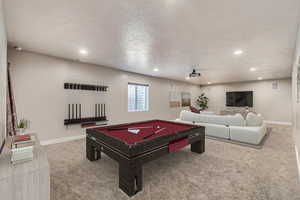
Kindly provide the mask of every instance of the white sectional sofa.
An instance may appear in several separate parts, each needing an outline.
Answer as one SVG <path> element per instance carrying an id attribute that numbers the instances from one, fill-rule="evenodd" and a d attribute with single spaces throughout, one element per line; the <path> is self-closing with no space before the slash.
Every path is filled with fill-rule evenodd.
<path id="1" fill-rule="evenodd" d="M 247 114 L 246 121 L 241 114 L 231 115 L 226 115 L 204 114 L 199 114 L 184 110 L 180 114 L 180 118 L 175 120 L 184 123 L 196 124 L 198 125 L 205 126 L 205 131 L 206 135 L 246 143 L 257 145 L 261 142 L 266 133 L 266 127 L 262 120 L 259 117 L 252 113 Z"/>

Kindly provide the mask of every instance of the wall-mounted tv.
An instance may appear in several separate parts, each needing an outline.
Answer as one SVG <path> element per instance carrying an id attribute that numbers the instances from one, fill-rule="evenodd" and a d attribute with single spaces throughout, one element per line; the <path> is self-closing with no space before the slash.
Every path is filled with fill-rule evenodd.
<path id="1" fill-rule="evenodd" d="M 253 107 L 253 91 L 237 91 L 233 92 L 226 92 L 226 106 L 233 107 Z"/>

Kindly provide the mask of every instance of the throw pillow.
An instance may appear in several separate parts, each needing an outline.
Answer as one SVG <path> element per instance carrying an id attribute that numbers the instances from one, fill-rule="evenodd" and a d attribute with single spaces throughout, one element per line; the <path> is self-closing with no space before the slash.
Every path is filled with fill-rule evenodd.
<path id="1" fill-rule="evenodd" d="M 261 126 L 263 122 L 263 121 L 261 116 L 257 116 L 257 115 L 251 112 L 250 111 L 247 115 L 246 120 L 246 125 L 249 126 Z"/>
<path id="2" fill-rule="evenodd" d="M 201 111 L 196 108 L 192 106 L 188 107 L 190 108 L 191 112 L 196 113 L 201 113 L 199 112 Z"/>
<path id="3" fill-rule="evenodd" d="M 243 114 L 237 113 L 233 116 L 235 116 L 235 123 L 237 123 L 236 126 L 238 125 L 239 126 L 245 126 L 245 121 L 243 116 L 241 115 Z"/>

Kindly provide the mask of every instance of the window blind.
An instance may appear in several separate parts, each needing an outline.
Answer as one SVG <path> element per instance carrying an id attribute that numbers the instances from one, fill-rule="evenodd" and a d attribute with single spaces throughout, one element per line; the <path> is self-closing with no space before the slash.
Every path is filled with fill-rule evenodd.
<path id="1" fill-rule="evenodd" d="M 128 83 L 128 111 L 132 112 L 135 111 L 148 111 L 149 93 L 149 86 L 147 85 L 132 83 Z"/>

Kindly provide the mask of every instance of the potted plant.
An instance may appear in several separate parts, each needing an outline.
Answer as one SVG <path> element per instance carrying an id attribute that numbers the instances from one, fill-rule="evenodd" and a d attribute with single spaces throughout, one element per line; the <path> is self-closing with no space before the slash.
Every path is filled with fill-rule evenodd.
<path id="1" fill-rule="evenodd" d="M 208 103 L 209 99 L 206 95 L 205 97 L 205 93 L 203 93 L 197 98 L 196 102 L 197 104 L 200 108 L 200 110 L 204 110 L 208 108 Z"/>
<path id="2" fill-rule="evenodd" d="M 17 135 L 21 135 L 24 134 L 25 130 L 27 129 L 29 125 L 29 121 L 25 119 L 22 119 L 18 121 L 17 126 L 17 130 L 16 128 Z"/>

